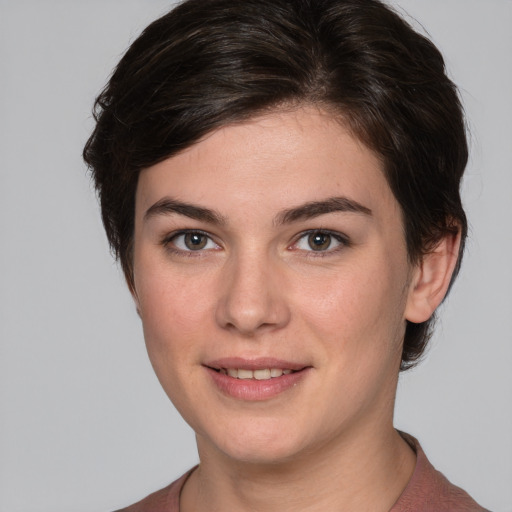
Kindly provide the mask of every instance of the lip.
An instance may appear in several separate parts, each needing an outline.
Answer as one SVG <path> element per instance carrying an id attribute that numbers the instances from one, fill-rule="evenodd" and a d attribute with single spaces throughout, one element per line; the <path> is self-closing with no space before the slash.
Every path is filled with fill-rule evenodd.
<path id="1" fill-rule="evenodd" d="M 307 376 L 312 367 L 304 364 L 273 358 L 263 358 L 249 359 L 232 357 L 210 361 L 203 365 L 218 390 L 223 394 L 236 399 L 248 401 L 262 401 L 272 399 L 294 387 Z M 293 370 L 291 373 L 265 380 L 247 379 L 239 379 L 231 377 L 220 372 L 220 368 L 235 368 L 249 370 L 258 370 L 275 368 Z"/>
<path id="2" fill-rule="evenodd" d="M 235 368 L 249 370 L 257 370 L 269 368 L 274 368 L 287 369 L 295 371 L 301 370 L 309 366 L 306 364 L 268 357 L 262 357 L 251 359 L 236 357 L 231 357 L 227 358 L 223 358 L 207 362 L 205 366 L 215 369 L 228 368 Z"/>

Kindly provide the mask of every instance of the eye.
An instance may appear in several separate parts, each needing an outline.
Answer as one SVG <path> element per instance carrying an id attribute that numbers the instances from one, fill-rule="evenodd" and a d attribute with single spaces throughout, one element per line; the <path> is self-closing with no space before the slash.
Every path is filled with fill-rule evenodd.
<path id="1" fill-rule="evenodd" d="M 176 250 L 186 252 L 195 252 L 205 250 L 215 250 L 220 248 L 207 234 L 199 231 L 187 231 L 175 234 L 167 240 L 165 242 L 166 245 L 171 245 Z"/>
<path id="2" fill-rule="evenodd" d="M 303 251 L 324 252 L 333 252 L 349 244 L 348 241 L 342 234 L 327 231 L 315 230 L 303 234 L 293 246 L 295 248 Z"/>

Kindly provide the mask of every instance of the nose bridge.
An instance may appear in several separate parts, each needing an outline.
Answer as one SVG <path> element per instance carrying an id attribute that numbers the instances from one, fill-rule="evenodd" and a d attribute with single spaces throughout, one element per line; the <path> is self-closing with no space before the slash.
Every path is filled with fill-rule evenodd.
<path id="1" fill-rule="evenodd" d="M 234 253 L 224 270 L 222 292 L 217 305 L 217 321 L 222 327 L 237 331 L 241 334 L 248 336 L 254 335 L 260 331 L 283 327 L 289 320 L 289 310 L 283 289 L 280 285 L 282 278 L 279 262 L 265 251 L 254 248 L 247 248 Z"/>

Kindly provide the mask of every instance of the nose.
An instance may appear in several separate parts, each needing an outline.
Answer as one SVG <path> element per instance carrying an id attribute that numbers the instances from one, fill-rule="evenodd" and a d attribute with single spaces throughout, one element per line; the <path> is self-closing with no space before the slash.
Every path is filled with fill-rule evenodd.
<path id="1" fill-rule="evenodd" d="M 279 329 L 285 327 L 290 319 L 290 310 L 286 298 L 283 271 L 278 262 L 273 262 L 261 255 L 254 254 L 245 256 L 240 255 L 225 268 L 222 277 L 221 291 L 216 310 L 216 321 L 219 326 L 247 337 L 254 337 L 260 333 Z"/>

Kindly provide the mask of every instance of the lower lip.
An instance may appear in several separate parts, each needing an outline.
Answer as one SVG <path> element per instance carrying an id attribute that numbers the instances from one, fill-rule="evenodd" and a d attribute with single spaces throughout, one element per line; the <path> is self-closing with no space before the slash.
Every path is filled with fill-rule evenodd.
<path id="1" fill-rule="evenodd" d="M 205 367 L 218 389 L 224 394 L 237 399 L 251 401 L 264 401 L 275 397 L 295 386 L 305 377 L 310 368 L 306 368 L 282 376 L 264 380 L 250 379 L 240 379 L 234 378 L 207 367 Z"/>

